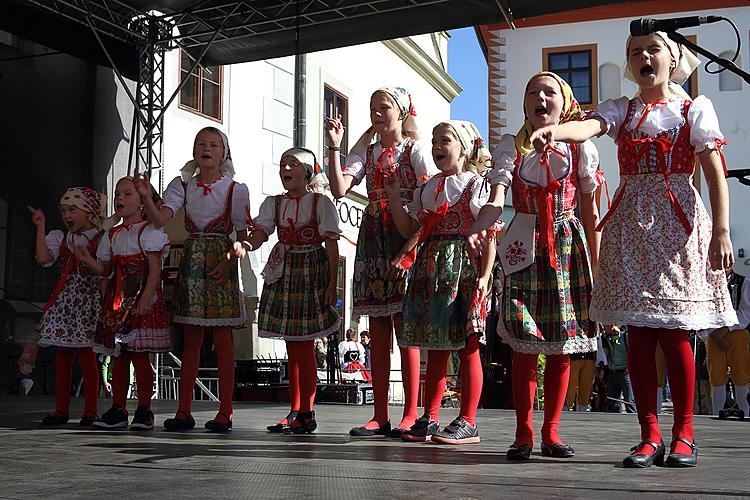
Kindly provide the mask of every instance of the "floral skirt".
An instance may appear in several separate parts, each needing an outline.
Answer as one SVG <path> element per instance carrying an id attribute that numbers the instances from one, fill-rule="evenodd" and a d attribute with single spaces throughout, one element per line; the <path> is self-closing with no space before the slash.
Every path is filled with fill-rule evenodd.
<path id="1" fill-rule="evenodd" d="M 559 270 L 553 269 L 550 264 L 548 247 L 539 251 L 539 241 L 537 237 L 535 260 L 529 267 L 505 277 L 501 317 L 498 322 L 498 330 L 503 340 L 517 353 L 558 355 L 597 351 L 597 324 L 588 316 L 592 290 L 592 280 L 588 247 L 583 227 L 578 219 L 570 214 L 558 217 L 553 223 L 555 254 Z M 537 220 L 536 234 L 540 233 Z"/>
<path id="2" fill-rule="evenodd" d="M 737 324 L 736 314 L 730 301 L 725 272 L 711 269 L 708 258 L 708 249 L 712 234 L 712 224 L 699 195 L 692 185 L 689 174 L 672 174 L 669 178 L 669 188 L 685 214 L 692 229 L 689 235 L 678 218 L 668 196 L 663 174 L 642 174 L 624 177 L 615 197 L 621 196 L 619 204 L 603 228 L 598 269 L 591 307 L 591 317 L 603 324 L 616 324 L 655 328 L 696 330 Z"/>
<path id="3" fill-rule="evenodd" d="M 388 278 L 390 261 L 400 252 L 405 241 L 396 228 L 387 205 L 385 213 L 388 219 L 384 219 L 384 214 L 378 202 L 371 201 L 366 208 L 361 224 L 358 237 L 354 268 L 353 285 L 353 314 L 380 317 L 401 313 L 405 287 L 405 278 Z"/>
<path id="4" fill-rule="evenodd" d="M 114 277 L 110 282 L 105 294 L 103 311 L 95 339 L 94 351 L 109 355 L 119 356 L 121 351 L 136 352 L 165 352 L 171 349 L 171 340 L 167 320 L 167 313 L 161 286 L 158 287 L 152 299 L 152 310 L 146 315 L 136 315 L 137 302 L 140 298 L 145 277 L 143 274 L 128 274 L 126 269 L 119 291 Z M 121 302 L 117 310 L 113 307 L 118 293 Z"/>
<path id="5" fill-rule="evenodd" d="M 246 322 L 244 305 L 239 288 L 238 267 L 236 262 L 230 264 L 229 279 L 224 284 L 215 285 L 209 273 L 213 271 L 219 263 L 225 260 L 225 255 L 232 245 L 232 241 L 225 235 L 214 236 L 201 235 L 197 238 L 190 238 L 185 241 L 184 252 L 179 269 L 175 294 L 175 309 L 174 322 L 203 326 L 220 326 L 243 327 Z"/>
<path id="6" fill-rule="evenodd" d="M 37 331 L 40 335 L 39 345 L 43 347 L 50 346 L 78 348 L 85 348 L 92 347 L 101 310 L 100 276 L 70 273 L 63 289 L 52 304 L 44 313 L 37 327 Z"/>
<path id="7" fill-rule="evenodd" d="M 275 283 L 264 283 L 259 307 L 258 326 L 258 336 L 266 338 L 282 338 L 288 341 L 302 341 L 326 336 L 340 329 L 340 320 L 337 311 L 325 302 L 325 292 L 329 282 L 329 270 L 326 250 L 320 244 L 311 249 L 299 251 L 291 248 L 285 253 L 283 274 Z"/>
<path id="8" fill-rule="evenodd" d="M 417 347 L 436 350 L 455 350 L 466 347 L 467 336 L 484 333 L 486 314 L 486 300 L 481 300 L 478 288 L 478 273 L 469 256 L 465 236 L 432 236 L 419 249 L 416 260 L 411 270 L 403 306 L 402 325 L 398 340 L 399 347 Z"/>

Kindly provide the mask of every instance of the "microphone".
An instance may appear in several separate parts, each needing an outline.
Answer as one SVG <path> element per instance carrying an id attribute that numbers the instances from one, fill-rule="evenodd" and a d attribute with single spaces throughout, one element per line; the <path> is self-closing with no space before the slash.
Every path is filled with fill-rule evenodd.
<path id="1" fill-rule="evenodd" d="M 687 17 L 660 19 L 642 18 L 631 21 L 630 26 L 630 32 L 631 36 L 645 36 L 653 33 L 657 31 L 669 32 L 673 32 L 681 28 L 697 26 L 704 24 L 718 22 L 724 19 L 720 16 L 692 16 Z"/>

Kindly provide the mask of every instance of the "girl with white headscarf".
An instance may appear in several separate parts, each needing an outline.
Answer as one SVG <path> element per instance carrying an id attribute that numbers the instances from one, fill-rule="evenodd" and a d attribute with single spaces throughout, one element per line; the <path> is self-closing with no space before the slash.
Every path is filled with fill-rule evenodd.
<path id="1" fill-rule="evenodd" d="M 608 134 L 617 143 L 621 182 L 608 213 L 604 216 L 599 265 L 590 311 L 591 318 L 605 324 L 628 325 L 628 362 L 643 439 L 623 461 L 625 467 L 647 467 L 664 459 L 666 452 L 657 421 L 655 349 L 658 341 L 665 354 L 675 408 L 674 423 L 666 465 L 676 467 L 696 466 L 697 456 L 692 423 L 694 364 L 688 331 L 733 325 L 738 321 L 729 297 L 724 270 L 732 266 L 733 257 L 729 231 L 727 189 L 721 149 L 725 143 L 711 100 L 701 96 L 691 100 L 679 87 L 698 65 L 698 59 L 686 48 L 674 43 L 661 31 L 644 37 L 629 37 L 626 46 L 627 67 L 624 75 L 639 85 L 639 93 L 632 99 L 625 97 L 601 102 L 591 119 L 536 131 L 531 139 L 538 148 L 553 139 L 574 143 L 598 135 Z M 713 212 L 710 218 L 692 183 L 697 157 L 700 161 L 708 187 Z"/>
<path id="2" fill-rule="evenodd" d="M 218 414 L 205 424 L 207 430 L 224 433 L 232 428 L 232 398 L 234 383 L 234 354 L 231 328 L 244 326 L 246 322 L 244 303 L 239 288 L 238 267 L 236 259 L 226 260 L 225 255 L 233 245 L 230 236 L 233 231 L 238 241 L 245 240 L 250 222 L 249 192 L 246 185 L 233 180 L 234 171 L 228 139 L 224 133 L 213 127 L 206 127 L 196 134 L 191 160 L 186 163 L 179 176 L 172 180 L 164 191 L 164 204 L 157 208 L 151 199 L 148 179 L 138 175 L 134 182 L 142 197 L 148 217 L 157 227 L 161 227 L 180 210 L 184 210 L 186 231 L 188 235 L 179 269 L 174 300 L 175 308 L 174 322 L 182 326 L 184 345 L 183 349 L 179 408 L 175 417 L 164 421 L 167 430 L 184 430 L 194 427 L 195 422 L 191 414 L 191 405 L 195 380 L 199 367 L 200 352 L 205 329 L 210 327 L 217 356 L 220 393 L 222 397 Z"/>
<path id="3" fill-rule="evenodd" d="M 290 413 L 275 424 L 267 427 L 268 432 L 311 433 L 318 427 L 313 409 L 317 380 L 317 367 L 314 349 L 314 339 L 329 336 L 340 329 L 340 318 L 335 308 L 337 304 L 338 242 L 341 232 L 338 213 L 332 201 L 318 190 L 324 183 L 324 177 L 312 151 L 302 148 L 292 148 L 283 153 L 279 166 L 279 175 L 286 193 L 266 198 L 261 205 L 258 216 L 254 219 L 254 229 L 249 239 L 242 243 L 235 243 L 233 255 L 242 258 L 247 250 L 256 250 L 277 230 L 278 238 L 268 258 L 262 273 L 264 280 L 258 313 L 258 333 L 259 337 L 285 340 L 289 363 Z"/>
<path id="4" fill-rule="evenodd" d="M 411 94 L 402 87 L 383 87 L 374 92 L 370 99 L 370 116 L 372 125 L 349 152 L 344 165 L 340 164 L 340 147 L 344 132 L 340 118 L 329 121 L 328 134 L 330 152 L 328 170 L 333 195 L 337 198 L 344 196 L 353 186 L 365 179 L 369 201 L 360 226 L 354 269 L 353 298 L 353 315 L 369 315 L 371 338 L 371 362 L 374 398 L 374 416 L 369 422 L 350 431 L 350 435 L 364 437 L 386 435 L 398 438 L 404 430 L 409 429 L 417 418 L 417 398 L 419 387 L 419 350 L 414 348 L 400 349 L 405 400 L 402 421 L 392 430 L 388 410 L 391 340 L 394 329 L 399 330 L 405 282 L 404 278 L 390 274 L 388 264 L 399 252 L 405 241 L 394 225 L 388 198 L 384 192 L 384 180 L 392 176 L 399 177 L 401 188 L 401 203 L 408 203 L 415 188 L 437 172 L 430 151 L 429 140 L 415 140 L 410 136 L 416 134 L 414 119 L 416 113 Z"/>

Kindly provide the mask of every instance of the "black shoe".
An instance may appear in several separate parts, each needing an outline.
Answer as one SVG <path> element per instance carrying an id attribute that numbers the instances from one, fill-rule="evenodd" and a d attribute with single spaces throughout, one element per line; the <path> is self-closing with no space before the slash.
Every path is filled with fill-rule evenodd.
<path id="1" fill-rule="evenodd" d="M 93 425 L 93 424 L 99 417 L 95 415 L 94 416 L 88 415 L 83 415 L 80 420 L 79 422 L 80 426 L 88 427 Z"/>
<path id="2" fill-rule="evenodd" d="M 370 429 L 364 426 L 352 428 L 349 432 L 349 435 L 355 437 L 386 437 L 391 433 L 391 428 L 390 421 L 386 421 L 386 422 L 376 429 Z"/>
<path id="3" fill-rule="evenodd" d="M 114 404 L 113 406 L 91 425 L 95 427 L 105 429 L 111 429 L 127 427 L 128 423 L 128 414 L 126 410 Z"/>
<path id="4" fill-rule="evenodd" d="M 286 424 L 279 423 L 272 425 L 267 426 L 267 430 L 272 433 L 281 433 L 286 431 L 289 427 L 291 423 L 297 416 L 298 412 L 296 411 L 290 411 L 288 415 L 285 418 L 287 422 Z"/>
<path id="5" fill-rule="evenodd" d="M 289 426 L 289 429 L 284 431 L 286 435 L 290 433 L 297 434 L 310 434 L 314 432 L 317 427 L 314 411 L 298 413 L 296 417 Z"/>
<path id="6" fill-rule="evenodd" d="M 152 430 L 154 426 L 154 414 L 150 409 L 143 406 L 138 406 L 134 415 L 134 417 L 130 426 L 130 430 Z"/>
<path id="7" fill-rule="evenodd" d="M 52 413 L 48 413 L 43 417 L 41 421 L 42 425 L 51 426 L 62 425 L 66 424 L 69 420 L 69 415 L 54 412 Z"/>
<path id="8" fill-rule="evenodd" d="M 543 443 L 541 445 L 541 451 L 543 456 L 558 458 L 570 458 L 575 455 L 574 450 L 570 445 L 563 443 L 557 443 L 550 445 Z"/>
<path id="9" fill-rule="evenodd" d="M 175 418 L 166 419 L 163 423 L 163 427 L 168 431 L 181 431 L 190 430 L 195 427 L 195 421 L 193 417 L 182 410 L 179 410 L 177 413 Z M 178 418 L 181 413 L 185 418 Z"/>
<path id="10" fill-rule="evenodd" d="M 443 444 L 460 444 L 479 443 L 480 439 L 477 427 L 470 424 L 462 417 L 458 417 L 443 429 L 436 433 L 431 438 L 432 442 Z"/>
<path id="11" fill-rule="evenodd" d="M 664 462 L 665 448 L 663 441 L 658 444 L 649 440 L 643 440 L 637 445 L 631 448 L 631 452 L 639 451 L 643 446 L 650 445 L 654 450 L 650 455 L 638 454 L 632 454 L 632 453 L 623 459 L 623 466 L 627 468 L 645 468 L 650 467 L 655 464 L 659 466 L 663 465 Z"/>
<path id="12" fill-rule="evenodd" d="M 506 451 L 506 457 L 508 460 L 515 461 L 529 460 L 531 453 L 531 448 L 528 444 L 524 444 L 518 445 L 514 444 Z"/>
<path id="13" fill-rule="evenodd" d="M 672 441 L 671 448 L 673 448 L 675 443 L 678 441 L 685 443 L 691 448 L 692 452 L 691 454 L 680 454 L 670 451 L 665 463 L 669 467 L 695 467 L 697 464 L 697 460 L 698 450 L 694 443 L 689 442 L 686 438 L 678 437 Z"/>
<path id="14" fill-rule="evenodd" d="M 431 440 L 432 435 L 436 434 L 439 430 L 439 421 L 431 420 L 428 415 L 424 415 L 416 420 L 413 426 L 402 434 L 401 439 L 405 441 L 425 442 Z"/>
<path id="15" fill-rule="evenodd" d="M 404 433 L 408 430 L 400 427 L 394 427 L 389 432 L 387 437 L 396 439 L 400 439 Z"/>
<path id="16" fill-rule="evenodd" d="M 214 419 L 207 421 L 204 425 L 206 429 L 212 432 L 221 433 L 226 433 L 230 431 L 232 427 L 232 421 L 230 417 L 222 412 L 218 412 L 217 417 L 222 416 L 225 418 L 226 422 L 217 421 L 216 417 Z"/>

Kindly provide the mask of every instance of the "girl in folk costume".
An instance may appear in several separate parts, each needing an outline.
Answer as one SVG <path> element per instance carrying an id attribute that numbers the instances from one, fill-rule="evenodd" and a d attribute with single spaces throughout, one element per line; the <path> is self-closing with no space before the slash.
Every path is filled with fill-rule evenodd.
<path id="1" fill-rule="evenodd" d="M 39 346 L 56 346 L 55 371 L 56 409 L 41 420 L 44 425 L 60 425 L 68 422 L 72 376 L 72 364 L 76 354 L 83 374 L 84 392 L 84 411 L 79 424 L 89 426 L 96 420 L 98 415 L 98 393 L 99 387 L 96 357 L 92 350 L 97 322 L 101 311 L 100 278 L 75 256 L 75 247 L 85 245 L 94 253 L 102 235 L 100 228 L 106 213 L 106 196 L 86 187 L 75 187 L 67 190 L 60 201 L 60 212 L 69 232 L 54 230 L 45 236 L 45 216 L 41 209 L 28 207 L 32 214 L 32 221 L 36 227 L 36 261 L 45 268 L 59 260 L 61 267 L 61 276 L 44 308 L 44 313 L 38 327 L 40 335 Z"/>
<path id="2" fill-rule="evenodd" d="M 595 229 L 598 219 L 596 192 L 600 182 L 598 152 L 591 142 L 570 146 L 564 143 L 552 143 L 540 153 L 535 151 L 530 141 L 533 131 L 549 125 L 577 120 L 583 115 L 569 85 L 555 73 L 539 72 L 527 82 L 524 100 L 525 122 L 516 136 L 504 134 L 493 155 L 495 166 L 487 175 L 493 187 L 492 200 L 481 215 L 476 228 L 484 227 L 500 215 L 506 189 L 510 186 L 515 216 L 498 249 L 505 276 L 501 318 L 497 330 L 513 350 L 512 367 L 513 395 L 517 421 L 515 441 L 506 454 L 509 460 L 528 460 L 533 446 L 532 410 L 536 389 L 538 354 L 546 355 L 544 377 L 544 421 L 541 429 L 542 455 L 561 458 L 572 457 L 575 451 L 559 437 L 558 427 L 569 381 L 570 353 L 597 352 L 597 324 L 588 316 L 592 287 L 592 270 L 596 267 L 599 241 Z M 580 210 L 581 220 L 574 214 L 576 206 Z"/>
<path id="3" fill-rule="evenodd" d="M 217 358 L 221 402 L 218 414 L 204 425 L 209 431 L 226 432 L 232 428 L 232 402 L 234 383 L 234 353 L 231 328 L 243 326 L 246 320 L 243 300 L 239 289 L 238 268 L 235 258 L 224 258 L 233 245 L 229 235 L 235 230 L 237 241 L 245 240 L 250 219 L 249 194 L 247 186 L 233 180 L 234 171 L 227 136 L 216 128 L 206 127 L 197 134 L 194 142 L 193 157 L 183 168 L 180 176 L 171 181 L 164 193 L 164 205 L 157 208 L 149 196 L 150 188 L 145 178 L 136 181 L 139 192 L 144 199 L 148 218 L 158 227 L 162 226 L 181 209 L 185 209 L 185 227 L 189 235 L 184 247 L 184 254 L 180 264 L 174 301 L 176 305 L 174 322 L 181 324 L 184 337 L 179 408 L 175 417 L 164 421 L 166 430 L 185 430 L 194 428 L 195 422 L 191 414 L 191 405 L 205 329 L 211 329 Z"/>
<path id="4" fill-rule="evenodd" d="M 154 376 L 149 356 L 150 352 L 167 352 L 170 348 L 170 339 L 160 279 L 162 258 L 168 253 L 168 241 L 166 233 L 143 218 L 143 204 L 132 177 L 123 177 L 115 186 L 115 214 L 111 223 L 123 222 L 108 230 L 101 240 L 94 258 L 85 247 L 79 247 L 76 256 L 99 274 L 110 276 L 105 288 L 102 315 L 95 341 L 94 351 L 115 357 L 112 369 L 112 406 L 93 426 L 103 428 L 119 428 L 128 426 L 126 400 L 130 378 L 130 362 L 134 365 L 138 396 L 138 405 L 130 428 L 134 430 L 153 430 L 154 415 L 151 410 Z"/>
<path id="5" fill-rule="evenodd" d="M 384 180 L 391 176 L 399 177 L 402 203 L 410 202 L 414 189 L 437 172 L 429 148 L 429 141 L 416 140 L 406 134 L 416 135 L 415 113 L 410 94 L 405 89 L 398 87 L 385 87 L 373 92 L 370 101 L 370 116 L 372 125 L 351 150 L 344 166 L 340 166 L 339 149 L 344 132 L 340 119 L 330 120 L 328 130 L 330 148 L 329 167 L 332 194 L 337 198 L 344 196 L 353 186 L 366 179 L 369 201 L 360 228 L 354 270 L 353 315 L 369 315 L 371 335 L 371 367 L 374 396 L 374 416 L 366 425 L 351 429 L 350 435 L 363 437 L 388 435 L 398 437 L 413 425 L 417 417 L 417 398 L 419 386 L 419 350 L 415 348 L 400 348 L 405 399 L 403 419 L 392 431 L 388 413 L 388 397 L 390 366 L 390 345 L 394 330 L 400 331 L 402 302 L 405 288 L 405 278 L 393 275 L 388 264 L 400 251 L 405 241 L 394 224 L 388 197 L 384 191 Z"/>
<path id="6" fill-rule="evenodd" d="M 394 220 L 401 234 L 407 238 L 419 230 L 419 237 L 416 247 L 409 242 L 391 264 L 400 276 L 410 261 L 414 263 L 404 299 L 402 327 L 398 336 L 399 347 L 429 349 L 425 390 L 425 415 L 418 419 L 401 437 L 408 441 L 432 441 L 448 444 L 479 443 L 479 436 L 475 416 L 481 394 L 483 375 L 479 353 L 479 338 L 484 332 L 488 286 L 495 255 L 493 245 L 483 255 L 478 269 L 472 260 L 466 240 L 481 208 L 488 200 L 489 192 L 479 174 L 487 168 L 491 158 L 475 126 L 471 122 L 452 120 L 438 124 L 433 130 L 432 155 L 440 172 L 414 191 L 413 200 L 405 209 L 401 204 L 398 179 L 394 178 L 385 181 Z M 447 362 L 453 350 L 459 350 L 462 399 L 459 417 L 439 431 L 438 413 L 446 385 Z M 412 248 L 417 251 L 416 262 L 410 254 Z"/>
<path id="7" fill-rule="evenodd" d="M 235 256 L 243 257 L 246 249 L 256 250 L 276 228 L 279 240 L 273 248 L 263 271 L 264 283 L 259 309 L 258 333 L 261 338 L 285 339 L 288 353 L 290 392 L 290 413 L 278 423 L 267 428 L 271 432 L 313 433 L 317 426 L 313 406 L 317 382 L 317 368 L 314 349 L 314 339 L 327 336 L 339 330 L 340 324 L 339 316 L 334 307 L 337 298 L 336 289 L 338 266 L 338 240 L 341 233 L 337 211 L 331 200 L 313 189 L 323 188 L 324 177 L 312 151 L 301 148 L 291 148 L 282 155 L 279 174 L 286 194 L 268 197 L 262 204 L 250 238 L 242 243 L 235 243 Z"/>
<path id="8" fill-rule="evenodd" d="M 725 145 L 711 101 L 704 97 L 691 100 L 680 87 L 699 62 L 695 56 L 660 32 L 648 36 L 628 38 L 626 46 L 627 63 L 625 76 L 637 82 L 640 92 L 633 100 L 625 97 L 600 103 L 594 116 L 581 122 L 540 129 L 533 134 L 534 145 L 540 148 L 557 140 L 575 143 L 606 133 L 616 141 L 622 181 L 603 224 L 600 265 L 590 311 L 592 319 L 607 324 L 628 324 L 628 362 L 643 439 L 624 460 L 625 467 L 647 467 L 664 459 L 665 451 L 657 421 L 655 351 L 658 341 L 666 358 L 674 405 L 674 421 L 668 466 L 696 466 L 697 458 L 692 421 L 694 381 L 694 363 L 687 330 L 718 328 L 738 322 L 727 291 L 724 269 L 731 266 L 733 258 L 729 236 L 727 187 L 722 171 L 721 146 Z M 697 153 L 708 185 L 713 217 L 713 224 L 691 183 Z"/>

